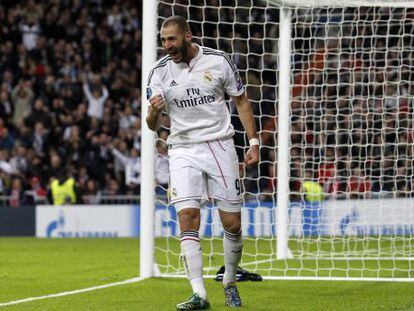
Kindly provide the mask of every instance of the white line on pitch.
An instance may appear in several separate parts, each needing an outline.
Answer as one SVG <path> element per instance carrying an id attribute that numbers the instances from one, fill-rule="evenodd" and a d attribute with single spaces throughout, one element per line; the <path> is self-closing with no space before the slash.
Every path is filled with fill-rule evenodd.
<path id="1" fill-rule="evenodd" d="M 128 279 L 123 281 L 106 284 L 98 286 L 91 287 L 77 290 L 69 291 L 53 294 L 35 297 L 32 297 L 19 300 L 2 303 L 0 303 L 0 307 L 8 306 L 28 302 L 53 298 L 65 296 L 82 293 L 111 287 L 127 284 L 138 282 L 144 279 L 138 277 L 136 278 Z"/>

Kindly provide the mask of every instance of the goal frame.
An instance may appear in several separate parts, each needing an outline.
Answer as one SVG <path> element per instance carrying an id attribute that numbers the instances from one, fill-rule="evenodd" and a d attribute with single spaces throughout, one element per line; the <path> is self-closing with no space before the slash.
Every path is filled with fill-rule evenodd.
<path id="1" fill-rule="evenodd" d="M 288 246 L 289 173 L 289 164 L 290 158 L 289 149 L 291 84 L 291 10 L 297 7 L 357 7 L 364 6 L 387 7 L 399 7 L 414 8 L 414 0 L 399 1 L 389 0 L 376 1 L 372 0 L 347 0 L 345 4 L 339 0 L 267 0 L 268 2 L 280 7 L 279 16 L 279 52 L 278 56 L 279 72 L 278 97 L 278 145 L 277 172 L 278 172 L 276 217 L 277 221 L 277 260 L 283 260 L 292 258 Z M 146 82 L 149 71 L 157 56 L 157 1 L 143 1 L 143 29 L 142 42 L 144 42 L 142 52 L 142 66 L 141 93 L 142 143 L 141 161 L 146 165 L 142 165 L 141 180 L 140 229 L 140 260 L 139 269 L 141 278 L 160 276 L 154 259 L 155 253 L 154 243 L 155 177 L 155 135 L 148 127 L 145 121 L 147 114 Z M 354 281 L 414 282 L 414 278 L 328 277 L 291 277 L 287 276 L 275 277 L 268 276 L 264 279 L 277 280 L 297 280 Z M 186 277 L 183 275 L 167 275 L 171 277 Z"/>
<path id="2" fill-rule="evenodd" d="M 142 40 L 143 44 L 142 53 L 141 102 L 142 133 L 141 136 L 141 161 L 146 165 L 141 165 L 142 171 L 141 171 L 140 216 L 140 252 L 139 256 L 140 260 L 139 269 L 141 279 L 155 276 L 155 267 L 154 258 L 155 254 L 154 241 L 154 221 L 155 199 L 155 135 L 148 127 L 146 122 L 147 112 L 146 84 L 148 75 L 152 64 L 156 61 L 157 39 L 157 1 L 143 1 L 142 5 L 144 14 L 142 24 Z"/>

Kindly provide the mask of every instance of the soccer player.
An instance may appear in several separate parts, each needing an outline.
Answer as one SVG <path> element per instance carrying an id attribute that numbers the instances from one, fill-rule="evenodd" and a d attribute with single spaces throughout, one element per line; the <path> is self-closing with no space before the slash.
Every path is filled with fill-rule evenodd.
<path id="1" fill-rule="evenodd" d="M 171 201 L 175 206 L 179 218 L 181 250 L 184 258 L 188 278 L 193 290 L 193 296 L 177 305 L 177 310 L 202 310 L 210 308 L 203 279 L 202 256 L 199 234 L 200 220 L 200 207 L 209 199 L 213 199 L 217 206 L 224 231 L 224 240 L 225 273 L 223 280 L 226 306 L 240 307 L 242 303 L 236 285 L 236 271 L 242 255 L 241 208 L 240 186 L 238 160 L 233 141 L 234 130 L 230 120 L 230 115 L 225 102 L 225 93 L 231 96 L 237 108 L 240 119 L 249 139 L 250 147 L 245 156 L 246 166 L 257 164 L 259 160 L 259 142 L 251 107 L 245 93 L 244 87 L 236 67 L 226 54 L 220 51 L 200 46 L 192 41 L 192 34 L 186 20 L 180 16 L 171 16 L 163 22 L 160 33 L 162 45 L 167 55 L 154 64 L 148 78 L 147 97 L 150 103 L 146 120 L 150 129 L 154 131 L 159 129 L 163 110 L 169 115 L 171 122 L 171 131 L 168 138 L 170 163 L 170 187 Z"/>

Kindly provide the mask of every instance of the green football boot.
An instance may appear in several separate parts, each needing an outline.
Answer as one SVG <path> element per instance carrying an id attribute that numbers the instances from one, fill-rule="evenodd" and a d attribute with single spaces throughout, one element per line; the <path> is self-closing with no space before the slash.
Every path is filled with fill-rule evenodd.
<path id="1" fill-rule="evenodd" d="M 225 299 L 225 306 L 238 308 L 242 306 L 242 302 L 239 294 L 238 291 L 236 283 L 229 283 L 224 287 Z"/>
<path id="2" fill-rule="evenodd" d="M 210 304 L 207 300 L 202 298 L 197 294 L 193 294 L 190 298 L 186 299 L 184 302 L 180 303 L 176 306 L 176 310 L 205 310 L 210 309 Z"/>

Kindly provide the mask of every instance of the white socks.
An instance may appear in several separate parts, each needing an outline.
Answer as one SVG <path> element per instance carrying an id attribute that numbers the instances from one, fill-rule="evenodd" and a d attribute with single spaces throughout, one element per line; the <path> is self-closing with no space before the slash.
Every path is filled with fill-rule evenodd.
<path id="1" fill-rule="evenodd" d="M 180 235 L 181 247 L 188 278 L 192 287 L 194 293 L 196 293 L 206 300 L 207 296 L 203 278 L 202 261 L 202 254 L 199 233 L 196 231 L 182 231 Z M 223 245 L 224 249 L 225 269 L 223 280 L 223 284 L 226 285 L 231 282 L 236 282 L 236 272 L 242 256 L 243 243 L 243 239 L 241 231 L 239 233 L 235 234 L 224 231 Z"/>
<path id="2" fill-rule="evenodd" d="M 181 250 L 184 257 L 184 261 L 187 273 L 188 278 L 192 287 L 194 293 L 196 293 L 205 300 L 207 296 L 203 278 L 202 263 L 202 254 L 200 241 L 199 237 L 199 233 L 196 231 L 182 231 L 180 234 Z"/>
<path id="3" fill-rule="evenodd" d="M 224 249 L 225 271 L 223 278 L 223 285 L 227 285 L 228 283 L 236 281 L 236 272 L 240 261 L 242 256 L 243 243 L 243 239 L 241 229 L 240 232 L 236 234 L 231 233 L 226 231 L 224 231 L 223 245 Z"/>

